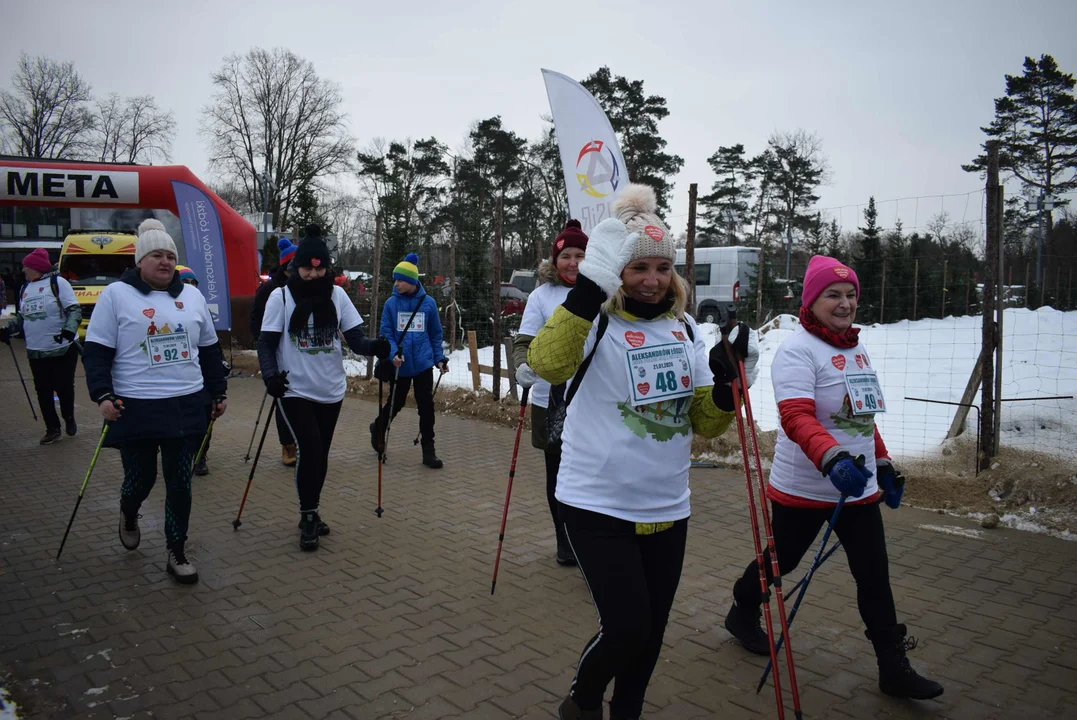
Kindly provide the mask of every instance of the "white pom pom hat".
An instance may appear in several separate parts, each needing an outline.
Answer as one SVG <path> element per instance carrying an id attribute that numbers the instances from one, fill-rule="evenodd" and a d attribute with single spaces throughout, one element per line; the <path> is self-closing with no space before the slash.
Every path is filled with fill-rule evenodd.
<path id="1" fill-rule="evenodd" d="M 613 205 L 613 215 L 628 227 L 629 232 L 639 232 L 639 237 L 630 260 L 655 257 L 674 261 L 676 253 L 672 236 L 662 219 L 656 214 L 657 200 L 654 190 L 649 186 L 641 184 L 629 184 L 617 197 Z"/>
<path id="2" fill-rule="evenodd" d="M 156 250 L 164 250 L 169 251 L 178 256 L 177 248 L 172 238 L 167 232 L 164 225 L 157 219 L 151 218 L 143 221 L 139 226 L 135 249 L 135 261 L 136 265 L 148 254 Z"/>

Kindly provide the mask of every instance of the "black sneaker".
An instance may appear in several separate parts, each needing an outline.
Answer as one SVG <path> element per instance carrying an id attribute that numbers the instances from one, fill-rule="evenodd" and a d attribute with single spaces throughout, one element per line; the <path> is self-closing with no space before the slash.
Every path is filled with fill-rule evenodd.
<path id="1" fill-rule="evenodd" d="M 422 461 L 424 465 L 433 469 L 440 469 L 443 467 L 443 463 L 436 455 L 433 444 L 423 444 L 422 446 L 423 460 Z"/>
<path id="2" fill-rule="evenodd" d="M 768 636 L 761 627 L 762 610 L 759 606 L 752 608 L 741 607 L 735 601 L 725 619 L 724 626 L 741 644 L 745 649 L 752 653 L 763 656 L 770 656 L 770 648 Z"/>
<path id="3" fill-rule="evenodd" d="M 369 425 L 370 438 L 371 446 L 376 453 L 381 453 L 381 444 L 378 435 L 377 420 Z"/>
<path id="4" fill-rule="evenodd" d="M 75 419 L 76 418 L 73 417 L 65 419 L 65 428 L 67 436 L 74 436 L 77 434 L 78 430 L 77 424 Z"/>
<path id="5" fill-rule="evenodd" d="M 303 551 L 312 551 L 317 549 L 319 545 L 319 530 L 318 525 L 319 521 L 318 514 L 313 512 L 302 513 L 300 525 L 300 546 Z"/>
<path id="6" fill-rule="evenodd" d="M 129 515 L 121 511 L 121 516 L 119 530 L 119 535 L 121 542 L 125 549 L 129 550 L 133 550 L 137 548 L 140 542 L 140 531 L 138 523 L 139 514 Z"/>
<path id="7" fill-rule="evenodd" d="M 578 564 L 574 553 L 562 531 L 559 528 L 557 534 L 557 541 L 556 560 L 558 565 L 572 567 Z"/>
<path id="8" fill-rule="evenodd" d="M 198 460 L 193 469 L 194 474 L 198 476 L 204 476 L 209 474 L 209 471 L 207 463 L 206 453 L 204 453 Z"/>
<path id="9" fill-rule="evenodd" d="M 62 436 L 59 429 L 53 430 L 49 429 L 39 442 L 40 445 L 47 445 L 52 444 L 60 440 Z"/>

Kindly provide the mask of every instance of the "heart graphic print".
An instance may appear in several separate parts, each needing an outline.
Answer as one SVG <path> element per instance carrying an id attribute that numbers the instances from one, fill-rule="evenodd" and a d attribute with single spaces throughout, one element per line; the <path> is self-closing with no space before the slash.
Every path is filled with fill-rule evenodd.
<path id="1" fill-rule="evenodd" d="M 155 315 L 155 310 L 152 308 L 146 308 L 148 309 L 143 309 L 142 313 L 148 318 L 152 320 Z"/>
<path id="2" fill-rule="evenodd" d="M 650 387 L 649 383 L 641 383 L 637 384 L 637 390 L 640 394 L 644 396 L 649 393 Z"/>
<path id="3" fill-rule="evenodd" d="M 625 331 L 625 340 L 634 348 L 640 348 L 645 342 L 645 336 L 643 332 L 629 331 Z"/>
<path id="4" fill-rule="evenodd" d="M 681 376 L 681 381 L 685 388 L 689 387 L 691 381 L 689 376 Z"/>
<path id="5" fill-rule="evenodd" d="M 840 371 L 844 371 L 846 364 L 846 358 L 842 355 L 836 355 L 832 357 L 831 361 L 835 368 L 836 368 Z"/>

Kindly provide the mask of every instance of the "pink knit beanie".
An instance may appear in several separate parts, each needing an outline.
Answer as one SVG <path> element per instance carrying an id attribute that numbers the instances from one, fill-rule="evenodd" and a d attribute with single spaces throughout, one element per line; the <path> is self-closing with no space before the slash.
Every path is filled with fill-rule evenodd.
<path id="1" fill-rule="evenodd" d="M 860 294 L 860 285 L 855 271 L 834 258 L 815 254 L 810 260 L 805 274 L 802 295 L 802 306 L 810 308 L 815 301 L 830 285 L 842 282 L 853 283 L 858 299 Z"/>

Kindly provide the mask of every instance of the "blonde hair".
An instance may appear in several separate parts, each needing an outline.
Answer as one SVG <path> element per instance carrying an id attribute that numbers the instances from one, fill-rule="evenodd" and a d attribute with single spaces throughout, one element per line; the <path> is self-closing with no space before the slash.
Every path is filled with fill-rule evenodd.
<path id="1" fill-rule="evenodd" d="M 674 267 L 672 271 L 672 277 L 670 285 L 667 291 L 666 298 L 673 297 L 673 304 L 671 311 L 676 318 L 683 321 L 688 302 L 687 282 L 679 275 Z M 622 286 L 617 289 L 616 293 L 607 300 L 603 307 L 604 311 L 608 313 L 616 311 L 624 312 L 625 293 Z"/>

